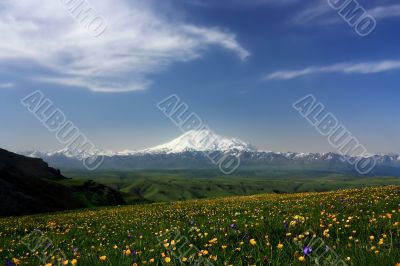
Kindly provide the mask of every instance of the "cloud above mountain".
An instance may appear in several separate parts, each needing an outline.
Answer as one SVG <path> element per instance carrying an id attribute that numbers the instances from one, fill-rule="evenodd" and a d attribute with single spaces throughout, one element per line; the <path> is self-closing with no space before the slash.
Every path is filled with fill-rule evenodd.
<path id="1" fill-rule="evenodd" d="M 396 70 L 400 69 L 400 60 L 382 60 L 384 61 L 365 62 L 357 63 L 353 63 L 347 62 L 330 65 L 315 67 L 317 66 L 310 66 L 302 69 L 292 70 L 282 70 L 274 72 L 269 74 L 264 77 L 265 80 L 280 79 L 286 80 L 296 78 L 313 74 L 334 73 L 353 74 L 371 74 Z"/>
<path id="2" fill-rule="evenodd" d="M 231 52 L 241 60 L 245 60 L 250 54 L 237 40 L 235 34 L 226 29 L 214 27 L 190 24 L 167 12 L 162 12 L 155 7 L 155 2 L 149 1 L 127 1 L 123 0 L 105 1 L 92 1 L 88 4 L 99 13 L 107 24 L 102 34 L 97 37 L 92 36 L 68 9 L 64 4 L 73 1 L 78 2 L 82 0 L 61 1 L 45 0 L 39 2 L 31 0 L 18 1 L 6 0 L 0 3 L 0 30 L 3 40 L 8 40 L 0 43 L 0 61 L 3 66 L 21 67 L 33 66 L 42 68 L 41 74 L 31 73 L 30 78 L 34 80 L 84 88 L 97 92 L 121 92 L 141 90 L 148 88 L 152 81 L 150 76 L 163 70 L 175 63 L 191 61 L 204 56 L 206 50 L 213 46 L 220 47 Z"/>

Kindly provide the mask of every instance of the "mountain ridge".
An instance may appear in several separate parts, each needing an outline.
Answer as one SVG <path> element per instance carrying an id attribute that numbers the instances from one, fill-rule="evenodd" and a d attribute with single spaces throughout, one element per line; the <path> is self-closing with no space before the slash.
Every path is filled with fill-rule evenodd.
<path id="1" fill-rule="evenodd" d="M 46 153 L 36 151 L 24 153 L 24 155 L 43 158 L 53 166 L 64 169 L 79 169 L 83 168 L 81 160 L 86 157 L 97 156 L 104 156 L 104 161 L 99 169 L 116 170 L 149 169 L 201 169 L 216 168 L 207 155 L 214 154 L 231 155 L 240 158 L 240 169 L 276 169 L 287 167 L 299 169 L 318 168 L 331 171 L 344 171 L 352 173 L 356 172 L 355 167 L 348 162 L 369 158 L 376 160 L 377 170 L 373 174 L 392 175 L 400 175 L 400 154 L 385 154 L 365 156 L 349 156 L 333 152 L 317 153 L 277 152 L 259 150 L 247 143 L 235 138 L 225 138 L 206 130 L 201 131 L 189 131 L 170 141 L 150 148 L 134 151 L 127 150 L 122 152 L 102 151 L 73 151 L 66 149 L 54 152 Z"/>
<path id="2" fill-rule="evenodd" d="M 127 149 L 122 151 L 100 150 L 90 151 L 84 151 L 73 149 L 69 149 L 65 148 L 60 150 L 48 152 L 43 152 L 38 150 L 22 152 L 19 154 L 35 158 L 40 158 L 44 156 L 57 156 L 62 155 L 66 157 L 80 159 L 95 156 L 106 156 L 110 157 L 115 156 L 124 156 L 150 154 L 176 154 L 188 152 L 197 152 L 216 151 L 228 153 L 234 152 L 260 153 L 282 155 L 290 159 L 318 156 L 323 157 L 329 155 L 336 154 L 345 157 L 347 156 L 338 154 L 340 153 L 330 152 L 287 152 L 263 150 L 257 149 L 248 143 L 236 138 L 229 138 L 223 137 L 208 130 L 191 130 L 186 132 L 174 139 L 165 143 L 148 148 L 137 150 L 131 150 Z M 388 156 L 400 161 L 400 154 L 393 153 L 391 154 L 371 154 L 371 156 Z"/>

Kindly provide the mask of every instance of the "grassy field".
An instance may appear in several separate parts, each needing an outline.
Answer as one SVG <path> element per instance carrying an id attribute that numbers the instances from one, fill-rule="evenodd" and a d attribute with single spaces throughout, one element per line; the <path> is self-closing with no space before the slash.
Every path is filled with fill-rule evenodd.
<path id="1" fill-rule="evenodd" d="M 116 171 L 82 172 L 73 171 L 63 173 L 74 179 L 64 182 L 74 184 L 90 179 L 109 186 L 123 193 L 127 202 L 132 204 L 139 202 L 157 202 L 221 197 L 273 193 L 323 192 L 346 188 L 353 188 L 369 186 L 400 185 L 400 178 L 394 177 L 368 177 L 350 176 L 337 173 L 322 172 L 280 171 L 238 171 L 235 175 L 225 176 L 218 171 L 206 170 L 171 170 L 167 171 Z"/>
<path id="2" fill-rule="evenodd" d="M 338 265 L 395 265 L 400 262 L 400 186 L 388 186 L 375 188 L 342 190 L 333 192 L 289 194 L 268 194 L 166 203 L 137 205 L 64 212 L 52 214 L 5 218 L 0 219 L 0 257 L 8 265 L 44 265 L 44 258 L 48 257 L 47 263 L 61 257 L 64 265 L 182 265 L 253 265 L 316 265 L 315 260 L 319 260 L 319 265 L 332 265 L 332 260 L 337 259 Z M 60 251 L 66 255 L 64 259 Z"/>

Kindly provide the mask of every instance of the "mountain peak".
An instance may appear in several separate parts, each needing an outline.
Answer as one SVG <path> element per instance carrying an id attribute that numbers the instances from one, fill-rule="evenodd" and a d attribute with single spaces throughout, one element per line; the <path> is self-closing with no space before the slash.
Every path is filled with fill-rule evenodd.
<path id="1" fill-rule="evenodd" d="M 254 148 L 250 145 L 238 139 L 232 138 L 227 138 L 216 134 L 211 131 L 206 129 L 200 130 L 191 130 L 186 132 L 180 136 L 174 139 L 167 143 L 143 150 L 140 152 L 149 153 L 179 153 L 189 151 L 220 151 L 224 152 L 235 151 L 254 151 Z"/>

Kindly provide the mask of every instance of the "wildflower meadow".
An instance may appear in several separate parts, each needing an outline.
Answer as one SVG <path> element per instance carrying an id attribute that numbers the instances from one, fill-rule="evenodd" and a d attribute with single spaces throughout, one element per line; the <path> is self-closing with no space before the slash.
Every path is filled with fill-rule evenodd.
<path id="1" fill-rule="evenodd" d="M 363 189 L 352 189 L 320 193 L 282 194 L 271 194 L 213 199 L 125 206 L 63 212 L 51 214 L 4 218 L 0 219 L 0 257 L 5 265 L 116 265 L 294 265 L 400 265 L 400 187 L 387 186 Z M 33 238 L 32 232 L 40 232 L 40 237 Z"/>

